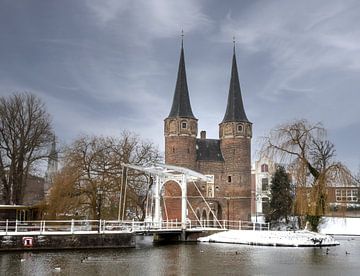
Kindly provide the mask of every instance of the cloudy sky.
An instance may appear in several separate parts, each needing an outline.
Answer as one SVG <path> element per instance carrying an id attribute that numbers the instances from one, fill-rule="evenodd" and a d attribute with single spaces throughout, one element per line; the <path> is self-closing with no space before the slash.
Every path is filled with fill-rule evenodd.
<path id="1" fill-rule="evenodd" d="M 92 134 L 117 135 L 124 129 L 133 131 L 157 144 L 163 149 L 163 119 L 169 114 L 175 85 L 179 55 L 181 29 L 185 32 L 184 44 L 189 91 L 194 114 L 199 120 L 199 130 L 206 130 L 209 138 L 218 138 L 218 124 L 224 116 L 229 83 L 232 49 L 232 36 L 236 37 L 238 66 L 244 103 L 248 118 L 254 123 L 253 159 L 258 148 L 258 138 L 280 123 L 286 122 L 296 118 L 305 118 L 313 122 L 321 121 L 328 130 L 330 139 L 336 144 L 337 157 L 354 171 L 358 170 L 360 162 L 360 148 L 357 143 L 360 132 L 360 27 L 360 1 L 305 0 L 301 1 L 278 0 L 268 1 L 242 0 L 235 1 L 200 0 L 196 1 L 142 0 L 22 0 L 0 0 L 0 96 L 9 95 L 15 92 L 28 91 L 35 93 L 45 101 L 60 142 L 67 143 L 82 133 Z"/>

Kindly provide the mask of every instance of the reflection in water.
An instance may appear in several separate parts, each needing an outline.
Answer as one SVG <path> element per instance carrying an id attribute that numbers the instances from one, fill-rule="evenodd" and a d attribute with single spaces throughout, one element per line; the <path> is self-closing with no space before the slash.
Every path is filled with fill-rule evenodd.
<path id="1" fill-rule="evenodd" d="M 220 275 L 331 275 L 357 275 L 360 268 L 360 237 L 350 238 L 338 238 L 342 245 L 336 247 L 324 248 L 291 248 L 269 247 L 254 247 L 241 245 L 194 243 L 184 244 L 152 245 L 146 237 L 140 237 L 136 248 L 130 249 L 58 251 L 15 253 L 0 253 L 0 275 Z"/>

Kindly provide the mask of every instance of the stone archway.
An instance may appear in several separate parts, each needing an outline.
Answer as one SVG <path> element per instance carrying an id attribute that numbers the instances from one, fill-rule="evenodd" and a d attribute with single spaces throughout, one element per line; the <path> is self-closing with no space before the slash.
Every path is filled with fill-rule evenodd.
<path id="1" fill-rule="evenodd" d="M 164 183 L 161 189 L 161 202 L 160 200 L 161 210 L 162 220 L 165 221 L 176 221 L 180 222 L 181 220 L 182 208 L 182 202 L 181 201 L 182 197 L 182 193 L 181 186 L 175 181 L 170 180 Z"/>

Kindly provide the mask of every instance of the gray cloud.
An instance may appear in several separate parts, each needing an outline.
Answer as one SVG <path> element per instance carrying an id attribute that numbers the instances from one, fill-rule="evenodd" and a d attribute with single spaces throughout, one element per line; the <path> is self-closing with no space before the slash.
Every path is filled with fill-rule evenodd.
<path id="1" fill-rule="evenodd" d="M 218 137 L 218 124 L 224 115 L 229 82 L 232 50 L 232 37 L 236 35 L 238 64 L 243 97 L 248 117 L 254 124 L 253 157 L 258 147 L 256 138 L 264 134 L 277 124 L 296 118 L 306 118 L 315 122 L 322 120 L 337 148 L 338 158 L 346 162 L 354 171 L 358 168 L 360 153 L 357 149 L 355 139 L 360 133 L 359 87 L 360 55 L 359 6 L 357 1 L 226 1 L 169 1 L 163 0 L 145 1 L 114 0 L 98 1 L 93 0 L 73 1 L 2 1 L 0 5 L 0 95 L 10 94 L 16 91 L 32 91 L 44 99 L 53 118 L 55 128 L 61 140 L 67 142 L 81 133 L 116 135 L 124 129 L 132 130 L 154 141 L 163 147 L 163 120 L 169 112 L 175 85 L 179 53 L 181 28 L 185 31 L 185 53 L 190 95 L 194 114 L 199 120 L 199 128 L 207 130 L 210 137 Z"/>

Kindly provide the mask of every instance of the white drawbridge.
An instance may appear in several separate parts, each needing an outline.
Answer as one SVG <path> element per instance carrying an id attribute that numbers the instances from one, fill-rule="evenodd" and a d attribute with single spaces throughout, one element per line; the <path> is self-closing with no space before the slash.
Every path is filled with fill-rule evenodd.
<path id="1" fill-rule="evenodd" d="M 128 168 L 144 172 L 153 177 L 155 186 L 152 190 L 152 196 L 154 200 L 155 209 L 151 217 L 152 222 L 154 226 L 158 225 L 160 226 L 162 221 L 161 208 L 160 202 L 161 198 L 161 192 L 163 187 L 167 182 L 172 181 L 176 182 L 181 187 L 181 228 L 186 230 L 187 216 L 187 203 L 194 212 L 188 200 L 187 199 L 187 183 L 192 182 L 212 214 L 216 222 L 221 226 L 220 222 L 217 220 L 216 216 L 211 209 L 209 205 L 199 190 L 194 181 L 200 181 L 209 182 L 211 181 L 210 177 L 186 168 L 171 165 L 157 164 L 150 166 L 141 166 L 130 164 L 122 164 L 123 168 Z M 126 185 L 127 179 L 125 171 L 124 174 L 123 181 L 126 184 L 122 186 L 121 192 L 123 196 L 120 197 L 119 207 L 119 219 L 123 218 L 125 209 Z M 194 215 L 200 223 L 200 219 L 195 214 Z"/>

